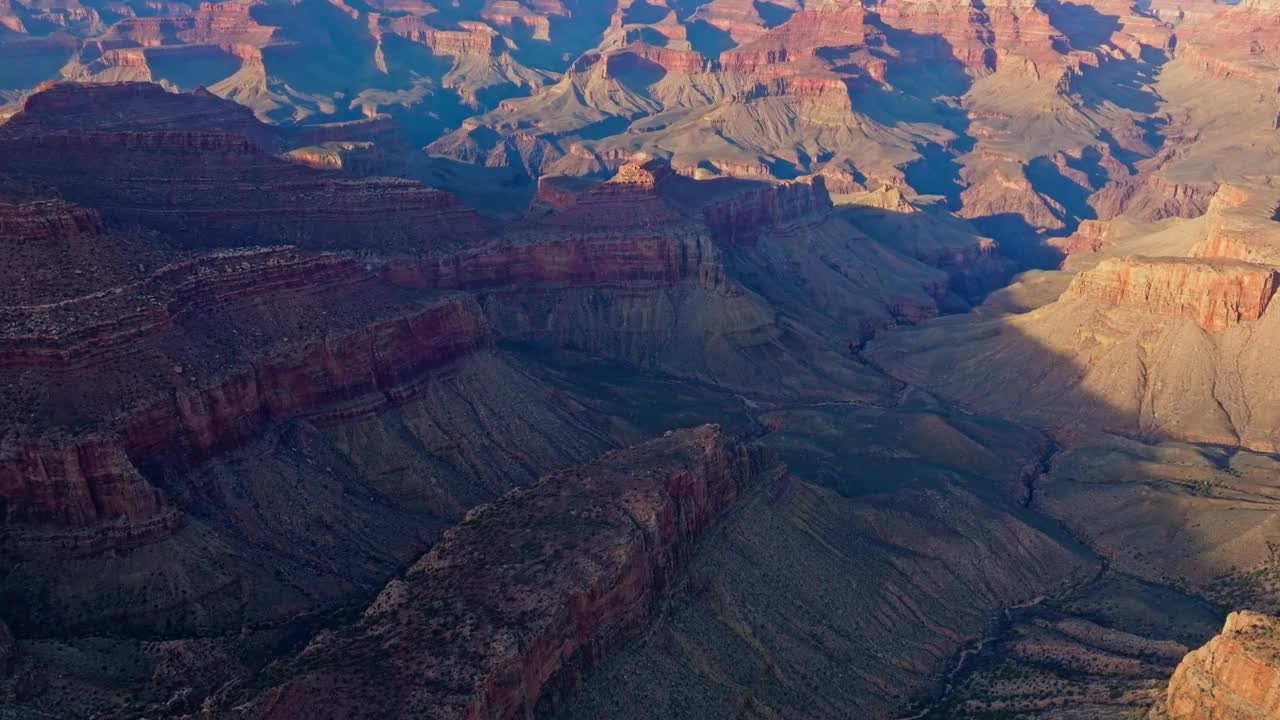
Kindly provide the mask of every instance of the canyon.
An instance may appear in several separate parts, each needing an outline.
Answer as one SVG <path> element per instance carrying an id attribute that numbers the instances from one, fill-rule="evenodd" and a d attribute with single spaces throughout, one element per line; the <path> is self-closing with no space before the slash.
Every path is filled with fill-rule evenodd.
<path id="1" fill-rule="evenodd" d="M 952 718 L 1260 720 L 1277 714 L 1276 622 L 1280 607 L 1276 491 L 1280 254 L 1280 8 L 1273 2 L 710 0 L 215 1 L 0 0 L 0 544 L 0 716 L 162 718 Z"/>

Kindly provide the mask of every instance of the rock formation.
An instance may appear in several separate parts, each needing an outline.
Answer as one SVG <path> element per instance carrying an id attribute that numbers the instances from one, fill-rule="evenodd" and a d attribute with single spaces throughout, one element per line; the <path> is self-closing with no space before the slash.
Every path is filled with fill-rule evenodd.
<path id="1" fill-rule="evenodd" d="M 1270 189 L 1244 185 L 1223 185 L 1210 202 L 1206 216 L 1208 225 L 1205 238 L 1193 251 L 1196 256 L 1207 258 L 1226 258 L 1270 265 L 1280 265 L 1280 222 L 1273 222 L 1280 212 L 1280 192 Z"/>
<path id="2" fill-rule="evenodd" d="M 1176 50 L 1179 59 L 1193 66 L 1207 77 L 1218 79 L 1242 79 L 1273 95 L 1280 91 L 1280 85 L 1275 81 L 1276 58 L 1280 51 L 1280 44 L 1276 32 L 1280 25 L 1280 10 L 1271 0 L 1253 0 L 1185 23 L 1178 28 L 1177 35 L 1179 41 Z"/>
<path id="3" fill-rule="evenodd" d="M 514 718 L 554 706 L 558 692 L 575 684 L 580 673 L 603 660 L 613 647 L 641 632 L 663 597 L 681 583 L 683 570 L 699 538 L 743 491 L 772 471 L 759 452 L 733 445 L 717 427 L 675 432 L 646 444 L 604 456 L 592 464 L 555 473 L 472 513 L 401 577 L 391 582 L 349 633 L 315 640 L 293 663 L 272 669 L 248 699 L 233 696 L 237 716 L 261 718 L 312 716 L 352 717 L 371 712 L 407 712 L 434 718 L 475 717 Z M 398 638 L 390 648 L 383 643 L 388 631 Z"/>
<path id="4" fill-rule="evenodd" d="M 1280 622 L 1268 615 L 1249 611 L 1237 611 L 1228 616 L 1221 633 L 1203 647 L 1188 654 L 1178 667 L 1169 683 L 1168 694 L 1162 707 L 1152 713 L 1152 717 L 1174 720 L 1197 720 L 1201 718 L 1228 720 L 1258 720 L 1280 715 Z"/>
<path id="5" fill-rule="evenodd" d="M 1275 291 L 1280 276 L 1275 269 L 1246 263 L 1176 259 L 1123 258 L 1106 260 L 1093 269 L 1078 275 L 1063 295 L 1063 299 L 1090 298 L 1115 306 L 1131 306 L 1153 314 L 1190 318 L 1206 331 L 1217 331 L 1244 322 L 1256 321 L 1263 316 Z"/>
<path id="6" fill-rule="evenodd" d="M 96 213 L 86 208 L 55 200 L 37 202 L 0 204 L 0 234 L 13 244 L 30 243 L 78 236 L 82 234 L 96 232 L 100 224 L 100 219 Z"/>

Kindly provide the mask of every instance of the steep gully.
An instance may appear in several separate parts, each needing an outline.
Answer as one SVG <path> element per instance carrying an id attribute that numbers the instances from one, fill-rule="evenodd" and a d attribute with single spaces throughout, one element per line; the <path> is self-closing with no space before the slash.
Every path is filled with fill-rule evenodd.
<path id="1" fill-rule="evenodd" d="M 1055 606 L 1074 597 L 1080 597 L 1102 586 L 1109 577 L 1121 576 L 1133 580 L 1139 580 L 1136 576 L 1114 569 L 1107 555 L 1061 519 L 1042 510 L 1037 503 L 1037 487 L 1039 482 L 1046 479 L 1055 462 L 1066 449 L 1051 438 L 1039 460 L 1025 469 L 1023 477 L 1025 492 L 1020 504 L 1029 511 L 1050 522 L 1065 536 L 1080 547 L 1088 550 L 1098 564 L 1098 570 L 1090 576 L 1051 595 L 1041 595 L 1008 607 L 992 618 L 985 634 L 965 644 L 940 673 L 933 692 L 908 706 L 894 720 L 928 720 L 932 718 L 952 717 L 944 712 L 967 678 L 981 671 L 984 664 L 992 659 L 991 653 L 1005 640 L 1014 637 L 1018 626 L 1052 618 Z M 916 388 L 904 382 L 898 404 L 902 405 Z M 1195 599 L 1217 605 L 1207 598 L 1193 593 Z M 951 408 L 957 412 L 968 415 L 973 413 L 962 408 Z M 1218 606 L 1221 612 L 1224 616 L 1229 608 Z M 882 371 L 870 360 L 862 360 Z M 1179 592 L 1188 592 L 1184 587 Z"/>
<path id="2" fill-rule="evenodd" d="M 1083 592 L 1098 584 L 1111 572 L 1110 561 L 1064 522 L 1039 510 L 1036 505 L 1037 484 L 1049 471 L 1055 460 L 1063 451 L 1063 447 L 1050 437 L 1042 455 L 1024 470 L 1022 477 L 1025 493 L 1020 502 L 1021 506 L 1051 522 L 1066 536 L 1079 546 L 1088 549 L 1098 562 L 1098 569 L 1091 577 L 1065 588 L 1056 595 L 1040 595 L 1024 602 L 1007 607 L 991 621 L 986 634 L 966 644 L 942 672 L 934 692 L 927 697 L 912 704 L 894 720 L 925 720 L 944 707 L 958 685 L 972 670 L 984 651 L 1007 635 L 1018 620 L 1030 617 L 1046 605 Z M 913 392 L 926 392 L 903 381 L 901 390 L 897 396 L 897 405 L 902 406 Z M 886 370 L 862 355 L 859 348 L 855 351 L 861 361 L 888 375 Z M 958 413 L 973 414 L 962 408 L 954 408 Z"/>

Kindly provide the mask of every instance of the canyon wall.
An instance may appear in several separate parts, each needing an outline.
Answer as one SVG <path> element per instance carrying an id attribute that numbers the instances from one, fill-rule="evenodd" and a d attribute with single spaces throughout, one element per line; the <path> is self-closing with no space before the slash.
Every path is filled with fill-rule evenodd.
<path id="1" fill-rule="evenodd" d="M 392 581 L 350 632 L 318 638 L 299 657 L 276 667 L 230 698 L 207 717 L 292 718 L 300 714 L 328 718 L 359 717 L 369 713 L 400 712 L 427 718 L 521 718 L 554 705 L 557 690 L 574 686 L 578 675 L 610 654 L 619 643 L 644 631 L 662 597 L 681 582 L 681 572 L 700 537 L 746 488 L 774 470 L 758 449 L 734 445 L 717 426 L 670 432 L 658 440 L 606 455 L 592 464 L 556 473 L 474 511 L 401 578 Z M 396 641 L 388 647 L 382 639 L 393 627 Z"/>
<path id="2" fill-rule="evenodd" d="M 1221 186 L 1212 199 L 1206 213 L 1207 226 L 1205 238 L 1192 250 L 1197 257 L 1212 258 L 1225 258 L 1280 266 L 1280 222 L 1274 222 L 1280 214 L 1280 192 L 1272 188 L 1241 184 L 1230 184 Z"/>
<path id="3" fill-rule="evenodd" d="M 451 195 L 399 178 L 353 179 L 311 170 L 265 151 L 281 141 L 273 129 L 257 121 L 246 109 L 203 92 L 173 95 L 153 85 L 125 83 L 105 85 L 55 85 L 28 98 L 24 110 L 0 129 L 0 172 L 19 180 L 56 186 L 65 198 L 93 208 L 115 223 L 154 226 L 202 247 L 263 244 L 260 238 L 318 248 L 394 248 L 423 252 L 438 243 L 468 238 L 485 229 L 482 220 Z"/>
<path id="4" fill-rule="evenodd" d="M 230 367 L 201 367 L 201 360 L 163 351 L 168 344 L 199 343 L 200 324 L 252 304 L 293 302 L 319 292 L 371 299 L 380 293 L 359 264 L 328 258 L 297 258 L 285 250 L 222 256 L 164 269 L 138 300 L 169 294 L 146 314 L 121 316 L 106 309 L 61 305 L 55 309 L 75 319 L 86 315 L 94 323 L 74 332 L 58 321 L 42 325 L 38 310 L 16 331 L 47 326 L 51 335 L 28 334 L 6 337 L 0 348 L 6 375 L 40 376 L 64 386 L 63 393 L 82 393 L 69 423 L 88 423 L 93 435 L 10 438 L 0 456 L 0 490 L 9 526 L 86 527 L 119 519 L 137 523 L 163 512 L 157 495 L 135 468 L 174 452 L 192 461 L 247 442 L 270 420 L 326 412 L 372 412 L 381 404 L 401 402 L 414 394 L 414 384 L 424 371 L 446 364 L 486 346 L 490 341 L 478 307 L 467 298 L 453 298 L 358 314 L 359 322 L 295 341 L 263 338 L 263 345 L 242 347 L 242 361 Z M 139 387 L 131 380 L 153 374 L 167 379 Z M 362 407 L 332 408 L 367 395 Z M 6 398 L 19 410 L 32 399 Z M 341 270 L 324 276 L 325 263 Z M 45 422 L 57 422 L 61 414 L 52 412 Z M 43 402 L 61 404 L 62 398 L 46 397 Z M 104 406 L 113 412 L 94 416 Z"/>
<path id="5" fill-rule="evenodd" d="M 1175 720 L 1263 720 L 1280 716 L 1280 620 L 1265 614 L 1243 610 L 1230 613 L 1220 634 L 1185 657 L 1171 678 L 1164 707 L 1152 712 L 1152 718 Z"/>
<path id="6" fill-rule="evenodd" d="M 727 199 L 710 201 L 703 209 L 703 214 L 714 235 L 722 242 L 729 244 L 749 244 L 755 241 L 763 229 L 785 226 L 798 222 L 821 222 L 831 210 L 832 206 L 823 178 L 817 177 L 805 182 L 789 182 L 776 185 L 764 185 L 738 193 Z"/>
<path id="7" fill-rule="evenodd" d="M 1262 317 L 1275 293 L 1280 276 L 1273 268 L 1232 261 L 1206 261 L 1177 258 L 1136 258 L 1106 259 L 1095 268 L 1077 275 L 1062 298 L 1092 298 L 1114 306 L 1127 306 L 1155 314 L 1192 319 L 1206 331 L 1218 331 L 1242 322 L 1256 321 Z"/>

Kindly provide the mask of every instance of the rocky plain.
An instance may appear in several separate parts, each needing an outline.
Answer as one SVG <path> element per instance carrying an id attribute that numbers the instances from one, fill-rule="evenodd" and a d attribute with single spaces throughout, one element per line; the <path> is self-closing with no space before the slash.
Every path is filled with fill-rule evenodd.
<path id="1" fill-rule="evenodd" d="M 0 0 L 0 719 L 108 718 L 744 719 L 1276 720 L 1280 715 L 1280 320 L 1280 8 L 1274 0 L 246 0 Z"/>

